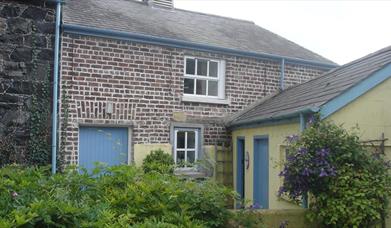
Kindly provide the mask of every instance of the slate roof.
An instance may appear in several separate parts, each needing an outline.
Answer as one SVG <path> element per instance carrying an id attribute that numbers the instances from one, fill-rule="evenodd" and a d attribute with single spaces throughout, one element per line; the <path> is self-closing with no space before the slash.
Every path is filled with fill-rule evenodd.
<path id="1" fill-rule="evenodd" d="M 336 65 L 331 61 L 265 29 L 258 26 L 252 22 L 248 21 L 194 12 L 178 9 L 167 9 L 149 6 L 145 3 L 133 0 L 65 0 L 65 4 L 63 8 L 63 23 L 67 24 L 84 26 L 153 36 L 173 39 L 235 50 L 265 54 L 269 54 L 322 63 Z"/>
<path id="2" fill-rule="evenodd" d="M 258 101 L 242 111 L 230 117 L 227 123 L 230 126 L 235 126 L 243 124 L 247 124 L 261 121 L 280 118 L 297 113 L 306 109 L 311 109 L 315 110 L 320 108 L 329 101 L 338 96 L 353 86 L 372 75 L 374 73 L 391 63 L 391 45 L 376 52 L 332 70 L 317 78 L 311 80 L 302 84 L 297 85 Z"/>

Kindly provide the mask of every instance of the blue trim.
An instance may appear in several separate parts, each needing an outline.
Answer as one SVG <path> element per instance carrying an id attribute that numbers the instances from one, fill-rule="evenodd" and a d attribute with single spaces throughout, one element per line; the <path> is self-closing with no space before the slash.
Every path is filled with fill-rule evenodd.
<path id="1" fill-rule="evenodd" d="M 324 119 L 342 108 L 359 97 L 364 94 L 368 91 L 381 83 L 387 79 L 391 77 L 391 64 L 387 65 L 380 70 L 374 73 L 362 81 L 350 88 L 340 95 L 336 97 L 322 106 L 320 113 L 321 115 L 321 119 Z"/>
<path id="2" fill-rule="evenodd" d="M 253 143 L 253 174 L 253 203 L 260 205 L 261 209 L 269 209 L 269 140 L 268 136 L 254 136 Z"/>
<path id="3" fill-rule="evenodd" d="M 244 162 L 245 156 L 245 137 L 241 136 L 238 136 L 236 140 L 237 143 L 236 148 L 236 184 L 235 188 L 239 195 L 242 201 L 245 197 L 245 166 Z M 243 206 L 241 201 L 241 203 L 237 203 L 236 207 L 239 208 Z"/>
<path id="4" fill-rule="evenodd" d="M 233 126 L 232 127 L 228 126 L 228 127 L 230 130 L 234 130 L 245 129 L 262 127 L 269 126 L 279 125 L 283 124 L 287 124 L 296 122 L 300 121 L 298 117 L 291 117 L 289 118 L 285 118 L 285 119 L 269 121 L 261 122 L 256 122 L 245 124 Z"/>
<path id="5" fill-rule="evenodd" d="M 309 107 L 290 113 L 273 117 L 265 118 L 257 118 L 249 120 L 243 121 L 238 122 L 230 125 L 229 128 L 230 129 L 246 128 L 249 127 L 256 125 L 260 125 L 262 126 L 270 124 L 276 124 L 281 123 L 290 122 L 297 118 L 300 114 L 301 113 L 314 113 L 319 111 L 319 107 Z"/>
<path id="6" fill-rule="evenodd" d="M 54 59 L 53 80 L 53 84 L 52 117 L 52 149 L 51 153 L 52 157 L 52 173 L 55 174 L 57 169 L 57 163 L 56 165 L 57 157 L 57 120 L 58 98 L 58 86 L 59 64 L 60 44 L 60 40 L 61 10 L 61 3 L 60 1 L 56 1 L 57 4 L 56 7 L 55 42 L 54 49 Z"/>
<path id="7" fill-rule="evenodd" d="M 304 131 L 306 127 L 305 118 L 303 113 L 301 113 L 299 114 L 300 124 L 300 132 L 303 132 Z"/>
<path id="8" fill-rule="evenodd" d="M 285 60 L 283 57 L 281 60 L 281 66 L 280 81 L 280 90 L 284 90 L 285 86 L 284 79 L 285 81 Z"/>
<path id="9" fill-rule="evenodd" d="M 256 135 L 252 137 L 255 139 L 269 139 L 269 136 L 267 135 Z"/>
<path id="10" fill-rule="evenodd" d="M 264 53 L 258 53 L 254 52 L 242 51 L 226 48 L 194 43 L 193 42 L 183 41 L 175 39 L 160 37 L 128 32 L 118 31 L 106 29 L 96 28 L 78 25 L 68 24 L 63 25 L 64 32 L 83 35 L 93 36 L 97 36 L 107 38 L 125 40 L 160 45 L 203 51 L 233 54 L 233 55 L 278 61 L 284 59 L 288 62 L 293 64 L 310 65 L 320 68 L 330 69 L 339 66 L 335 64 L 329 64 L 316 61 L 305 60 L 296 58 L 287 57 L 276 55 Z"/>

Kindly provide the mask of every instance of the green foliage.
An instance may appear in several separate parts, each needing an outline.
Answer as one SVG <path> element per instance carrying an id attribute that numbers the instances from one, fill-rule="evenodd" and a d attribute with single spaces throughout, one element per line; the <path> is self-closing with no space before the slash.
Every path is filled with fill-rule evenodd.
<path id="1" fill-rule="evenodd" d="M 27 162 L 28 164 L 39 165 L 47 165 L 50 161 L 50 139 L 49 135 L 50 131 L 50 100 L 51 102 L 50 93 L 51 90 L 50 85 L 50 66 L 48 63 L 47 66 L 46 75 L 42 76 L 43 80 L 42 82 L 37 72 L 38 64 L 38 50 L 36 46 L 36 42 L 34 32 L 32 33 L 32 68 L 33 66 L 32 75 L 32 91 L 29 123 L 30 123 L 29 131 L 30 131 L 28 147 Z M 32 30 L 35 31 L 35 26 Z"/>
<path id="2" fill-rule="evenodd" d="M 146 174 L 147 173 L 152 172 L 152 171 L 164 174 L 172 174 L 174 170 L 174 161 L 171 154 L 164 153 L 164 151 L 160 149 L 157 150 L 154 150 L 148 155 L 146 157 L 143 161 L 142 168 Z"/>
<path id="3" fill-rule="evenodd" d="M 66 81 L 62 83 L 61 104 L 61 109 L 62 117 L 61 122 L 60 131 L 62 131 L 60 138 L 60 142 L 59 149 L 57 155 L 57 167 L 60 171 L 64 169 L 66 161 L 65 162 L 65 158 L 66 148 L 65 147 L 67 143 L 67 138 L 68 138 L 66 133 L 68 129 L 69 125 L 69 100 L 70 98 L 66 91 L 67 91 Z"/>
<path id="4" fill-rule="evenodd" d="M 225 199 L 234 195 L 231 191 L 211 181 L 195 182 L 180 179 L 172 175 L 162 174 L 155 172 L 144 173 L 140 170 L 132 166 L 120 166 L 112 167 L 102 170 L 98 168 L 91 174 L 70 169 L 61 174 L 51 175 L 48 168 L 24 168 L 17 166 L 8 166 L 0 170 L 0 227 L 13 227 L 17 226 L 30 227 L 124 227 L 205 227 L 221 227 L 229 217 L 230 213 L 225 207 Z"/>
<path id="5" fill-rule="evenodd" d="M 264 228 L 265 226 L 263 222 L 263 219 L 261 214 L 255 210 L 251 208 L 246 208 L 235 211 L 229 222 L 228 227 L 233 227 L 254 228 Z"/>
<path id="6" fill-rule="evenodd" d="M 310 203 L 310 218 L 318 220 L 327 227 L 366 227 L 379 221 L 386 211 L 388 199 L 391 192 L 391 179 L 388 165 L 381 154 L 370 154 L 361 144 L 358 136 L 350 133 L 340 126 L 324 121 L 314 123 L 305 130 L 300 137 L 289 137 L 289 150 L 283 172 L 281 174 L 284 178 L 284 183 L 278 194 L 286 194 L 292 199 L 299 201 L 301 196 L 309 192 L 313 199 Z"/>
<path id="7" fill-rule="evenodd" d="M 12 163 L 16 162 L 16 158 L 14 157 L 17 153 L 17 151 L 14 139 L 15 135 L 13 134 L 8 134 L 4 136 L 1 136 L 0 139 L 0 167 L 2 167 L 8 164 L 12 164 Z"/>

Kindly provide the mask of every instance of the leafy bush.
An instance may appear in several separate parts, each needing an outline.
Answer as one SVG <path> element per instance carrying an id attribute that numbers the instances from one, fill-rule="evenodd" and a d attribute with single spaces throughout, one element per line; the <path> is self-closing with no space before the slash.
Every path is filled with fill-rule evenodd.
<path id="1" fill-rule="evenodd" d="M 220 227 L 230 215 L 225 206 L 225 199 L 234 195 L 231 191 L 211 181 L 197 182 L 182 180 L 172 175 L 163 174 L 156 172 L 144 173 L 136 167 L 130 166 L 119 166 L 107 168 L 102 170 L 96 169 L 93 174 L 68 170 L 63 173 L 51 176 L 48 168 L 24 168 L 17 166 L 8 166 L 0 170 L 0 227 L 13 227 L 17 226 L 36 227 L 60 226 L 65 227 L 125 227 L 129 226 L 144 227 Z"/>
<path id="2" fill-rule="evenodd" d="M 262 216 L 259 212 L 259 210 L 257 213 L 257 208 L 251 207 L 249 208 L 245 208 L 235 211 L 235 212 L 229 221 L 229 224 L 225 225 L 228 227 L 234 227 L 253 228 L 261 228 L 265 227 Z"/>
<path id="3" fill-rule="evenodd" d="M 335 227 L 366 227 L 380 220 L 381 216 L 385 213 L 388 199 L 391 192 L 391 180 L 388 170 L 388 166 L 381 154 L 371 154 L 361 145 L 357 136 L 349 133 L 341 127 L 327 122 L 315 122 L 299 136 L 288 136 L 289 145 L 286 163 L 280 175 L 284 177 L 284 182 L 278 194 L 286 194 L 293 200 L 300 201 L 303 195 L 309 193 L 314 198 L 310 205 L 310 218 L 320 220 L 324 225 Z"/>
<path id="4" fill-rule="evenodd" d="M 148 173 L 153 171 L 164 174 L 165 173 L 172 174 L 174 170 L 174 161 L 171 155 L 166 153 L 164 153 L 164 151 L 160 149 L 156 150 L 154 150 L 148 155 L 146 157 L 143 161 L 142 167 L 145 173 Z"/>

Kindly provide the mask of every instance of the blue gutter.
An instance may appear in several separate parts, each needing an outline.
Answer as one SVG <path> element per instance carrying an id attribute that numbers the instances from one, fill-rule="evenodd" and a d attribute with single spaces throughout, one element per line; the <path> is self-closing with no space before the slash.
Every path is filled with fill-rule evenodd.
<path id="1" fill-rule="evenodd" d="M 55 174 L 57 169 L 56 161 L 57 157 L 57 118 L 58 96 L 58 84 L 59 62 L 59 56 L 60 36 L 61 14 L 61 4 L 62 4 L 60 0 L 56 0 L 56 14 L 55 35 L 54 58 L 53 88 L 52 121 L 52 174 Z"/>
<path id="2" fill-rule="evenodd" d="M 75 34 L 100 37 L 114 39 L 124 40 L 159 45 L 169 46 L 178 48 L 191 49 L 202 51 L 214 52 L 226 54 L 232 54 L 238 56 L 249 57 L 253 58 L 280 61 L 283 59 L 287 62 L 294 64 L 303 65 L 310 65 L 315 66 L 319 68 L 329 69 L 337 67 L 339 65 L 325 63 L 314 61 L 307 60 L 264 53 L 259 53 L 246 51 L 242 51 L 228 48 L 218 47 L 210 45 L 199 44 L 191 42 L 174 39 L 155 36 L 141 34 L 128 32 L 118 31 L 108 29 L 104 29 L 71 24 L 63 24 L 64 32 Z"/>
<path id="3" fill-rule="evenodd" d="M 284 90 L 285 86 L 284 82 L 285 78 L 285 60 L 283 57 L 281 60 L 281 65 L 280 69 L 281 67 L 280 80 L 280 89 L 281 91 Z"/>
<path id="4" fill-rule="evenodd" d="M 228 127 L 231 129 L 235 129 L 242 128 L 246 126 L 251 126 L 257 124 L 263 124 L 277 122 L 285 119 L 294 118 L 303 114 L 311 113 L 315 113 L 319 111 L 319 108 L 315 107 L 308 107 L 286 114 L 271 117 L 261 118 L 254 118 L 249 120 L 241 121 L 231 125 L 228 122 Z"/>

